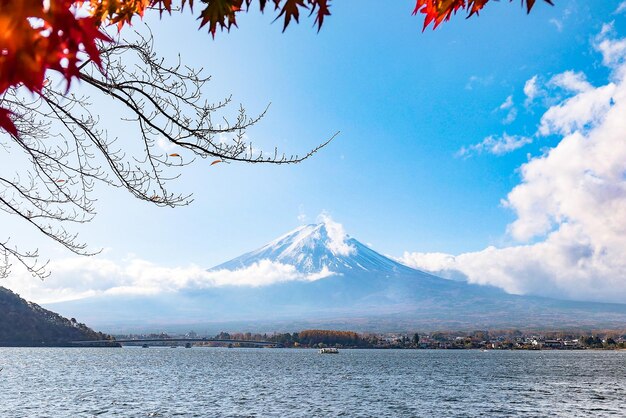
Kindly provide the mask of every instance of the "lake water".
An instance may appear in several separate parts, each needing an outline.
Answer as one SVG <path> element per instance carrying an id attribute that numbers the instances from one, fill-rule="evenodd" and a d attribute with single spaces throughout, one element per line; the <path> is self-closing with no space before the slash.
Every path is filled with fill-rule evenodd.
<path id="1" fill-rule="evenodd" d="M 151 348 L 114 349 L 0 348 L 0 417 L 71 417 L 84 416 L 155 417 L 340 416 L 368 417 L 425 416 L 429 417 L 560 416 L 626 416 L 626 352 L 576 351 L 530 351 L 366 350 L 342 350 L 339 355 L 321 355 L 313 350 L 282 349 Z"/>

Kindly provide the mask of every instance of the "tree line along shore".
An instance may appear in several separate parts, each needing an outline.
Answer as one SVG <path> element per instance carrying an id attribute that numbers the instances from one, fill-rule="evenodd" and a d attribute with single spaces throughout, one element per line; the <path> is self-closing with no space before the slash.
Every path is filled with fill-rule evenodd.
<path id="1" fill-rule="evenodd" d="M 377 349 L 499 349 L 522 350 L 560 349 L 564 350 L 603 349 L 611 350 L 626 349 L 626 330 L 566 331 L 539 331 L 497 330 L 464 332 L 440 331 L 425 333 L 412 332 L 402 333 L 359 333 L 351 331 L 321 330 L 313 329 L 290 333 L 233 333 L 223 332 L 207 338 L 219 340 L 236 340 L 228 345 L 235 347 L 254 346 L 253 341 L 274 342 L 277 347 L 290 348 L 322 348 L 327 347 Z M 171 335 L 166 333 L 150 334 L 117 335 L 117 339 L 135 339 L 139 342 L 146 338 L 161 338 L 166 345 L 169 338 L 197 338 L 198 334 L 192 331 L 183 335 Z M 200 341 L 193 344 L 199 346 L 219 346 L 224 344 L 213 341 Z"/>

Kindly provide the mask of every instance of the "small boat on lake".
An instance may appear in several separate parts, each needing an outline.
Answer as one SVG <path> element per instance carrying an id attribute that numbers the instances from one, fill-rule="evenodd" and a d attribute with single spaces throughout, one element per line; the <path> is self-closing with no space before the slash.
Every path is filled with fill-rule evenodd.
<path id="1" fill-rule="evenodd" d="M 337 348 L 331 347 L 327 347 L 329 348 L 323 348 L 319 349 L 319 353 L 322 354 L 339 354 L 339 350 Z"/>

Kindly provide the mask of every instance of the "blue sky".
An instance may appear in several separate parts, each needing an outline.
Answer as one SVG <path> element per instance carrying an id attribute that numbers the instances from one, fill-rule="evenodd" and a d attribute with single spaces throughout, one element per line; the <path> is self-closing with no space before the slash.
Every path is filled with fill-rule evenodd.
<path id="1" fill-rule="evenodd" d="M 491 2 L 477 18 L 466 19 L 461 14 L 436 30 L 422 31 L 422 18 L 412 16 L 413 1 L 388 2 L 381 12 L 379 0 L 333 1 L 332 14 L 318 34 L 309 18 L 281 33 L 281 22 L 272 23 L 273 15 L 253 12 L 239 17 L 239 27 L 212 40 L 186 12 L 159 20 L 156 16 L 147 16 L 160 54 L 173 59 L 178 52 L 187 66 L 202 67 L 213 77 L 206 94 L 215 101 L 230 94 L 253 114 L 272 102 L 268 115 L 248 133 L 252 142 L 265 150 L 275 145 L 288 153 L 303 153 L 340 130 L 340 135 L 327 147 L 305 163 L 289 166 L 222 164 L 211 167 L 203 160 L 186 170 L 172 188 L 195 195 L 191 206 L 173 210 L 150 207 L 117 190 L 98 189 L 98 218 L 81 229 L 81 236 L 95 248 L 106 247 L 105 258 L 116 260 L 135 257 L 169 266 L 192 264 L 208 268 L 257 247 L 304 222 L 314 222 L 319 214 L 327 211 L 349 233 L 382 253 L 399 257 L 405 252 L 459 254 L 518 245 L 521 241 L 506 231 L 518 216 L 501 202 L 521 180 L 520 166 L 559 144 L 562 136 L 551 133 L 502 156 L 475 150 L 462 157 L 458 152 L 493 136 L 533 137 L 547 108 L 558 102 L 558 98 L 541 96 L 530 102 L 524 85 L 535 76 L 544 83 L 569 69 L 583 73 L 592 86 L 606 84 L 614 68 L 605 66 L 594 42 L 604 25 L 612 21 L 616 38 L 626 35 L 626 15 L 615 13 L 621 1 L 559 0 L 554 7 L 538 2 L 529 16 L 514 2 Z M 68 255 L 52 244 L 42 244 L 42 253 L 54 258 Z M 125 138 L 128 134 L 123 125 L 112 125 L 111 132 Z M 542 241 L 541 233 L 521 243 Z M 101 109 L 104 116 L 115 117 L 108 109 Z"/>
<path id="2" fill-rule="evenodd" d="M 147 209 L 145 205 L 127 202 L 137 216 L 146 220 L 145 225 L 121 222 L 149 239 L 105 236 L 99 244 L 121 251 L 133 251 L 145 257 L 213 265 L 254 247 L 299 224 L 298 215 L 303 212 L 312 223 L 320 212 L 327 210 L 350 233 L 385 253 L 396 255 L 405 250 L 459 252 L 475 250 L 509 241 L 504 231 L 514 215 L 499 203 L 519 180 L 516 169 L 545 144 L 541 142 L 505 156 L 482 155 L 466 159 L 454 158 L 457 150 L 495 133 L 526 134 L 534 132 L 540 111 L 521 109 L 517 121 L 503 127 L 504 112 L 496 110 L 510 94 L 519 106 L 524 101 L 523 84 L 535 74 L 551 74 L 574 68 L 591 72 L 607 72 L 596 68 L 589 40 L 617 7 L 618 2 L 595 2 L 593 11 L 587 2 L 562 1 L 554 8 L 540 3 L 529 16 L 516 4 L 492 3 L 479 18 L 466 20 L 462 15 L 437 30 L 421 32 L 421 19 L 411 15 L 411 1 L 387 4 L 382 20 L 375 1 L 361 1 L 358 8 L 349 2 L 333 2 L 332 15 L 318 35 L 308 19 L 282 33 L 279 23 L 271 24 L 272 16 L 241 15 L 239 29 L 217 35 L 215 40 L 197 31 L 188 14 L 158 21 L 150 20 L 161 53 L 167 57 L 179 51 L 185 63 L 203 68 L 214 77 L 208 95 L 217 98 L 230 93 L 254 113 L 271 101 L 270 114 L 249 134 L 254 142 L 270 147 L 274 144 L 289 152 L 302 152 L 341 130 L 336 140 L 312 159 L 300 165 L 288 167 L 225 165 L 209 168 L 201 164 L 184 174 L 179 189 L 194 191 L 196 200 L 190 208 L 176 211 Z M 98 223 L 106 225 L 116 216 L 104 200 Z M 161 234 L 172 238 L 175 248 L 165 246 Z M 561 21 L 562 32 L 550 21 Z M 167 224 L 177 232 L 170 234 Z"/>

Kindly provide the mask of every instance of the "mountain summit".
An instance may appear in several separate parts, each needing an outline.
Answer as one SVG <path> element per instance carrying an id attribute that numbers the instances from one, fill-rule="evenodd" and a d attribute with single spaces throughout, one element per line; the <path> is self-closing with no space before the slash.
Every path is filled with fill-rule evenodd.
<path id="1" fill-rule="evenodd" d="M 321 223 L 302 226 L 274 240 L 258 249 L 242 255 L 234 259 L 213 268 L 212 271 L 223 270 L 235 270 L 248 268 L 263 260 L 294 266 L 298 272 L 306 274 L 320 273 L 326 271 L 330 274 L 341 274 L 363 272 L 373 273 L 377 272 L 385 276 L 390 273 L 414 271 L 410 268 L 396 262 L 380 254 L 346 234 L 343 230 L 342 226 L 331 221 L 326 221 Z"/>

